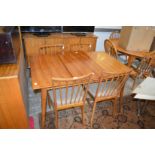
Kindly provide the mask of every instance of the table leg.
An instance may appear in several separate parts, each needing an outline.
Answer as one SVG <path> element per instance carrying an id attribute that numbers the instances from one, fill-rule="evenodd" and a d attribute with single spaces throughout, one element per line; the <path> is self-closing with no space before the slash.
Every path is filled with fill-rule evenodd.
<path id="1" fill-rule="evenodd" d="M 128 62 L 127 66 L 131 67 L 132 64 L 135 59 L 135 56 L 130 55 L 128 58 Z"/>
<path id="2" fill-rule="evenodd" d="M 45 126 L 45 120 L 46 112 L 46 108 L 47 94 L 47 90 L 46 89 L 42 89 L 41 92 L 41 100 L 42 112 L 41 125 L 42 128 L 46 127 Z"/>

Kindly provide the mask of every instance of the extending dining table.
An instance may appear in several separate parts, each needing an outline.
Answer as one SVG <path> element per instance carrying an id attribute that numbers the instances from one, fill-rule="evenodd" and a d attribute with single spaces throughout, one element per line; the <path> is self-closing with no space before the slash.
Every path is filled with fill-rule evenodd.
<path id="1" fill-rule="evenodd" d="M 110 39 L 110 40 L 115 46 L 117 50 L 118 51 L 123 54 L 127 56 L 128 56 L 128 62 L 127 66 L 131 67 L 132 64 L 136 58 L 142 58 L 148 55 L 149 53 L 149 51 L 135 51 L 127 50 L 123 48 L 119 45 L 119 39 Z"/>
<path id="2" fill-rule="evenodd" d="M 94 73 L 93 77 L 92 78 L 92 83 L 97 81 L 99 76 L 104 72 L 107 73 L 119 73 L 130 72 L 130 68 L 124 65 L 115 59 L 104 52 L 67 52 L 64 54 L 59 54 L 55 55 L 47 54 L 46 55 L 40 54 L 30 57 L 31 78 L 32 82 L 32 88 L 35 90 L 41 90 L 41 98 L 42 116 L 41 127 L 44 128 L 46 111 L 47 90 L 51 88 L 51 81 L 52 77 L 66 78 L 83 76 L 90 73 Z"/>

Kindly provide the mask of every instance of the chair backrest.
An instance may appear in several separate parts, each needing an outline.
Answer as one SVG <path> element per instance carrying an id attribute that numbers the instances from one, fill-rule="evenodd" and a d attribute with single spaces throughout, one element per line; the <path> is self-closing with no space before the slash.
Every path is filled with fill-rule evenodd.
<path id="1" fill-rule="evenodd" d="M 152 76 L 151 73 L 151 64 L 152 58 L 149 56 L 145 57 L 141 60 L 141 61 L 136 70 L 138 74 L 137 76 L 139 77 L 143 77 Z"/>
<path id="2" fill-rule="evenodd" d="M 151 61 L 150 64 L 154 69 L 155 67 L 155 51 L 151 51 L 149 54 L 149 57 L 151 57 Z"/>
<path id="3" fill-rule="evenodd" d="M 39 53 L 42 54 L 56 54 L 60 53 L 63 54 L 64 50 L 64 45 L 62 44 L 59 44 L 55 45 L 49 45 L 43 46 L 39 48 Z"/>
<path id="4" fill-rule="evenodd" d="M 120 93 L 125 84 L 125 83 L 127 80 L 129 76 L 130 71 L 126 73 L 121 73 L 117 74 L 109 73 L 104 73 L 100 76 L 99 81 L 96 92 L 95 98 L 100 98 L 107 97 L 105 98 L 115 97 L 119 96 Z"/>
<path id="5" fill-rule="evenodd" d="M 107 38 L 104 42 L 104 44 L 105 52 L 111 56 L 117 59 L 118 58 L 117 54 L 117 50 L 114 44 L 108 39 Z"/>
<path id="6" fill-rule="evenodd" d="M 54 104 L 57 107 L 66 106 L 66 107 L 70 105 L 78 105 L 80 103 L 84 104 L 85 102 L 87 92 L 89 84 L 92 74 L 92 73 L 89 74 L 84 76 L 71 78 L 52 78 L 52 89 Z"/>
<path id="7" fill-rule="evenodd" d="M 84 51 L 88 52 L 92 51 L 92 45 L 90 44 L 72 44 L 70 47 L 70 51 L 73 52 L 77 52 L 81 51 L 86 52 Z"/>
<path id="8" fill-rule="evenodd" d="M 120 32 L 118 31 L 114 31 L 110 34 L 109 39 L 119 39 L 120 37 Z"/>

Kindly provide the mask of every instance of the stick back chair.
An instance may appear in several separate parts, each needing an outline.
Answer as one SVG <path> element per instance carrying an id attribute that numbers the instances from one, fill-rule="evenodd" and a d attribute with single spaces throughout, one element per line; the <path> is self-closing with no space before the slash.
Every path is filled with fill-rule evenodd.
<path id="1" fill-rule="evenodd" d="M 114 44 L 108 39 L 107 38 L 104 42 L 104 44 L 105 52 L 109 55 L 115 58 L 116 60 L 118 58 L 117 54 L 117 50 Z"/>
<path id="2" fill-rule="evenodd" d="M 84 108 L 87 92 L 92 73 L 90 73 L 90 74 L 79 77 L 67 78 L 52 78 L 52 85 L 51 89 L 53 90 L 48 91 L 48 103 L 50 107 L 53 105 L 55 114 L 55 125 L 57 129 L 58 127 L 58 111 L 63 110 L 69 109 L 71 108 L 80 107 L 82 112 L 82 122 L 84 126 Z M 84 89 L 85 88 L 87 89 Z"/>
<path id="3" fill-rule="evenodd" d="M 135 79 L 134 80 L 132 87 L 133 90 L 135 88 L 136 80 L 141 79 L 139 78 L 143 79 L 149 76 L 152 77 L 152 68 L 151 64 L 153 61 L 154 60 L 155 60 L 154 58 L 148 55 L 149 56 L 144 57 L 141 61 L 137 68 L 134 68 L 134 72 L 137 74 L 133 74 L 133 77 L 131 74 L 131 78 Z"/>
<path id="4" fill-rule="evenodd" d="M 39 53 L 42 54 L 59 54 L 57 53 L 62 54 L 63 54 L 64 50 L 64 45 L 62 44 L 58 44 L 56 45 L 49 45 L 41 46 L 39 49 Z"/>
<path id="5" fill-rule="evenodd" d="M 125 83 L 127 81 L 129 74 L 130 73 L 114 74 L 106 74 L 104 73 L 100 76 L 99 81 L 99 82 L 94 84 L 90 84 L 88 94 L 92 97 L 94 101 L 92 113 L 91 120 L 91 128 L 93 124 L 94 115 L 97 103 L 100 103 L 100 101 L 108 101 L 108 100 L 112 101 L 113 105 L 113 116 L 116 116 L 117 108 L 117 100 L 120 96 L 120 109 L 122 106 L 122 96 Z"/>
<path id="6" fill-rule="evenodd" d="M 109 39 L 120 39 L 120 32 L 118 31 L 114 31 L 110 34 Z M 121 57 L 119 58 L 124 57 L 124 62 L 122 58 L 121 61 L 123 61 L 124 64 L 127 64 L 127 56 L 123 54 L 118 51 L 117 52 L 118 57 Z"/>

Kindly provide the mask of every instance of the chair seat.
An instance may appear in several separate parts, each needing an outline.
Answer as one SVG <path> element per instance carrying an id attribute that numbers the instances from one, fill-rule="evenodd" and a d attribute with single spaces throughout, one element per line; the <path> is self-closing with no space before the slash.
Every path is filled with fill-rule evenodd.
<path id="1" fill-rule="evenodd" d="M 63 88 L 61 92 L 63 94 L 60 96 L 60 91 L 58 90 L 56 90 L 56 96 L 57 106 L 63 105 L 70 104 L 74 102 L 76 103 L 77 102 L 81 102 L 83 99 L 84 92 L 82 86 L 79 87 L 77 86 L 74 87 L 74 92 L 72 96 L 72 91 L 73 87 L 69 87 L 68 89 L 67 102 L 66 104 L 66 88 Z M 52 101 L 53 102 L 54 102 L 53 95 L 53 90 L 49 90 L 48 93 Z M 82 91 L 81 95 L 78 93 L 77 97 L 76 95 L 78 91 Z M 62 105 L 61 102 L 61 97 L 62 95 Z"/>

